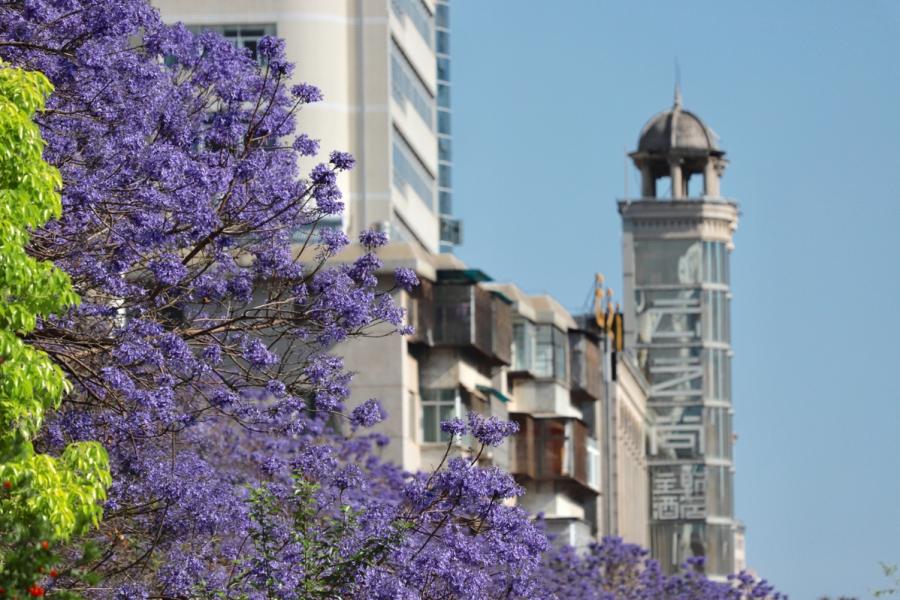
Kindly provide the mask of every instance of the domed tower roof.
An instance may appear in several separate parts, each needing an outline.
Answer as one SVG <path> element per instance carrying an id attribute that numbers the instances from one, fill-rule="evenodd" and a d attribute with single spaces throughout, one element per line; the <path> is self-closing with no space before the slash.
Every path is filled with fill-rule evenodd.
<path id="1" fill-rule="evenodd" d="M 692 175 L 702 174 L 704 182 L 703 197 L 719 197 L 719 179 L 726 166 L 725 152 L 720 148 L 717 134 L 696 115 L 682 108 L 680 89 L 676 86 L 674 103 L 671 109 L 655 115 L 642 129 L 636 150 L 629 154 L 635 165 L 641 172 L 641 198 L 656 198 L 656 180 L 667 176 L 671 183 L 671 198 L 678 199 L 688 197 L 690 191 L 689 182 Z"/>
<path id="2" fill-rule="evenodd" d="M 691 154 L 698 152 L 716 154 L 722 153 L 718 145 L 718 136 L 695 114 L 682 108 L 680 91 L 676 90 L 675 101 L 673 107 L 654 116 L 643 128 L 640 135 L 637 151 L 641 153 L 669 155 L 673 150 L 679 153 L 683 152 Z"/>

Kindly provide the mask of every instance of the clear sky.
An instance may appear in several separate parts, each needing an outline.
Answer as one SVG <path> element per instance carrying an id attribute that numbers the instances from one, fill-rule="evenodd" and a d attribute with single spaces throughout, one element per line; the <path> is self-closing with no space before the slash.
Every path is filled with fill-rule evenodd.
<path id="1" fill-rule="evenodd" d="M 529 292 L 550 292 L 571 309 L 582 309 L 595 271 L 606 272 L 617 291 L 621 288 L 621 234 L 615 199 L 624 195 L 624 149 L 632 150 L 645 120 L 671 105 L 676 58 L 680 65 L 684 103 L 717 131 L 731 161 L 722 183 L 723 194 L 737 199 L 743 208 L 733 256 L 733 320 L 737 514 L 747 524 L 749 565 L 798 600 L 850 594 L 865 598 L 883 581 L 877 561 L 900 562 L 900 124 L 900 0 L 856 1 L 655 2 L 454 0 L 452 18 L 455 211 L 464 219 L 466 240 L 458 255 L 499 280 L 513 281 Z M 639 188 L 634 169 L 628 169 L 629 190 Z"/>

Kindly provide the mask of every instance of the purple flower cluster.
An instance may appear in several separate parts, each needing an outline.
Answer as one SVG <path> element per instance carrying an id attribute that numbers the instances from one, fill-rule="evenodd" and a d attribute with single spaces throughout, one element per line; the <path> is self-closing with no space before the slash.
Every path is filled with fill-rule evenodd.
<path id="1" fill-rule="evenodd" d="M 382 421 L 388 416 L 379 402 L 375 399 L 370 399 L 353 409 L 350 415 L 350 420 L 354 428 L 359 427 L 371 427 Z"/>
<path id="2" fill-rule="evenodd" d="M 498 446 L 508 437 L 518 432 L 519 428 L 517 423 L 510 421 L 503 421 L 494 416 L 486 418 L 475 412 L 468 412 L 468 427 L 471 434 L 477 441 L 487 446 Z"/>
<path id="3" fill-rule="evenodd" d="M 386 245 L 389 241 L 386 233 L 381 231 L 371 230 L 366 230 L 360 233 L 359 240 L 360 244 L 370 250 Z"/>
<path id="4" fill-rule="evenodd" d="M 415 272 L 412 269 L 401 267 L 394 270 L 394 276 L 396 284 L 401 288 L 409 292 L 410 292 L 421 284 Z"/>
<path id="5" fill-rule="evenodd" d="M 457 417 L 451 419 L 440 423 L 440 428 L 442 432 L 447 433 L 454 437 L 461 437 L 465 435 L 468 429 L 464 421 Z"/>
<path id="6" fill-rule="evenodd" d="M 336 169 L 341 170 L 349 170 L 353 168 L 355 164 L 355 160 L 352 155 L 346 152 L 334 151 L 330 155 L 330 163 L 333 164 Z"/>
<path id="7" fill-rule="evenodd" d="M 606 537 L 599 543 L 590 544 L 586 551 L 577 551 L 570 546 L 555 547 L 546 555 L 538 577 L 540 581 L 537 597 L 579 600 L 654 600 L 660 598 L 670 598 L 676 600 L 786 600 L 786 596 L 779 593 L 767 582 L 745 572 L 728 577 L 726 582 L 713 581 L 703 574 L 704 559 L 700 556 L 688 559 L 679 573 L 668 575 L 663 572 L 658 562 L 649 558 L 647 550 L 616 537 Z"/>

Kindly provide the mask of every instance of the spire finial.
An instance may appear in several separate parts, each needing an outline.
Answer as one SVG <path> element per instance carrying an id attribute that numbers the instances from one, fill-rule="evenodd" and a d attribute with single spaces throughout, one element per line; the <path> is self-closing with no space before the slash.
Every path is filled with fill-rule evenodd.
<path id="1" fill-rule="evenodd" d="M 675 78 L 674 101 L 674 108 L 681 108 L 682 104 L 682 98 L 680 80 L 680 67 L 677 57 L 675 60 Z"/>

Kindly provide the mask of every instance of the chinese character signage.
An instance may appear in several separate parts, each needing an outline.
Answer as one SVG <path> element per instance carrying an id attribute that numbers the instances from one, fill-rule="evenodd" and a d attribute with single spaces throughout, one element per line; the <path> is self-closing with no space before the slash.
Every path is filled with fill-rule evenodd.
<path id="1" fill-rule="evenodd" d="M 699 464 L 693 465 L 669 465 L 654 467 L 651 474 L 651 503 L 653 520 L 671 520 L 704 519 L 706 515 L 706 479 L 704 466 Z"/>

